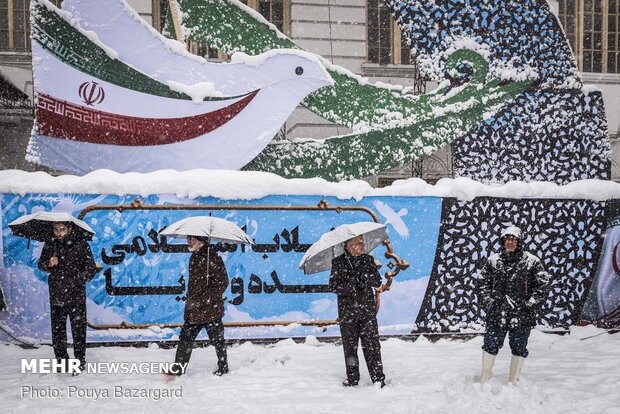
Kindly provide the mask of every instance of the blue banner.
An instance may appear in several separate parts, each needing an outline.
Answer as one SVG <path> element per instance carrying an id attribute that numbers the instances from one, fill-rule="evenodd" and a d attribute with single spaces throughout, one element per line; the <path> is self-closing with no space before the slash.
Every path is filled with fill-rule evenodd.
<path id="1" fill-rule="evenodd" d="M 336 295 L 327 291 L 329 272 L 306 275 L 297 267 L 305 251 L 324 233 L 341 224 L 376 220 L 387 224 L 393 253 L 411 266 L 397 274 L 389 291 L 381 293 L 381 307 L 378 316 L 381 334 L 410 333 L 423 299 L 433 264 L 440 227 L 442 199 L 438 197 L 368 197 L 358 202 L 330 197 L 318 208 L 322 198 L 315 196 L 271 196 L 256 200 L 222 200 L 210 197 L 181 198 L 171 195 L 154 195 L 136 200 L 136 196 L 65 194 L 1 194 L 3 264 L 0 277 L 9 308 L 8 314 L 0 315 L 0 322 L 15 335 L 39 339 L 50 339 L 47 274 L 38 270 L 37 263 L 43 243 L 30 241 L 13 235 L 7 224 L 23 215 L 43 210 L 69 213 L 83 220 L 97 232 L 91 243 L 96 262 L 103 268 L 87 286 L 89 330 L 89 341 L 174 339 L 179 331 L 166 325 L 182 324 L 189 256 L 184 240 L 161 237 L 158 232 L 173 222 L 189 216 L 210 215 L 228 220 L 243 228 L 256 242 L 255 246 L 217 245 L 228 271 L 230 285 L 226 292 L 226 334 L 228 338 L 338 335 L 338 325 L 322 327 L 313 324 L 337 319 Z M 393 271 L 394 260 L 385 259 L 386 246 L 379 246 L 372 252 L 382 264 L 381 273 Z"/>

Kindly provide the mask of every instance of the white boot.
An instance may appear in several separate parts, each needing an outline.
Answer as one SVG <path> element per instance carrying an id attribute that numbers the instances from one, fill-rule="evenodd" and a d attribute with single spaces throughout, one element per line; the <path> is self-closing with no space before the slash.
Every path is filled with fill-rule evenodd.
<path id="1" fill-rule="evenodd" d="M 492 370 L 495 360 L 495 356 L 483 350 L 482 361 L 482 372 L 480 378 L 480 383 L 484 383 L 490 379 L 492 375 Z"/>
<path id="2" fill-rule="evenodd" d="M 513 355 L 511 359 L 510 371 L 509 376 L 509 383 L 516 384 L 519 379 L 522 368 L 524 364 L 525 358 L 523 357 Z"/>

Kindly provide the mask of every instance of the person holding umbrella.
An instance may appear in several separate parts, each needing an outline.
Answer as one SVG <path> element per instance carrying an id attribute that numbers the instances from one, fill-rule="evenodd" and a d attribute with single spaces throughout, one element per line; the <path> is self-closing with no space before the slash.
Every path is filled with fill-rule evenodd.
<path id="1" fill-rule="evenodd" d="M 360 379 L 358 351 L 358 344 L 361 340 L 363 353 L 372 382 L 384 387 L 385 383 L 379 338 L 374 289 L 379 288 L 382 282 L 374 257 L 367 253 L 388 238 L 385 225 L 369 222 L 360 222 L 341 226 L 326 234 L 306 252 L 299 266 L 307 273 L 324 270 L 327 261 L 331 259 L 331 273 L 329 283 L 330 290 L 337 294 L 339 322 L 343 346 L 347 379 L 342 383 L 346 387 L 357 386 Z"/>
<path id="2" fill-rule="evenodd" d="M 241 243 L 248 243 L 253 244 L 253 240 L 234 224 L 222 219 L 211 217 L 191 217 L 172 224 L 167 228 L 161 231 L 161 234 L 179 237 L 186 236 L 189 250 L 192 254 L 189 261 L 189 277 L 183 324 L 175 357 L 175 364 L 178 370 L 168 372 L 169 375 L 182 375 L 181 366 L 185 367 L 189 362 L 192 352 L 193 344 L 200 331 L 205 327 L 211 344 L 215 347 L 217 358 L 217 370 L 212 373 L 220 377 L 229 372 L 225 342 L 223 319 L 225 311 L 223 295 L 229 284 L 227 271 L 223 260 L 210 246 L 210 242 Z"/>
<path id="3" fill-rule="evenodd" d="M 92 279 L 97 272 L 96 266 L 91 249 L 87 241 L 91 239 L 94 232 L 88 225 L 66 213 L 40 212 L 22 217 L 9 224 L 15 235 L 45 242 L 37 266 L 41 271 L 49 274 L 48 281 L 52 340 L 55 357 L 59 363 L 64 363 L 68 360 L 66 323 L 68 318 L 70 322 L 75 358 L 80 361 L 80 372 L 85 368 L 87 315 L 86 304 L 86 283 Z"/>

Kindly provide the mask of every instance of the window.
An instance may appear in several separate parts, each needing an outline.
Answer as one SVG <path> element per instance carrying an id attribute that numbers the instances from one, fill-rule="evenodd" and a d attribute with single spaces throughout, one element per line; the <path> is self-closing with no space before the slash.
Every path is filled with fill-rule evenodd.
<path id="1" fill-rule="evenodd" d="M 560 0 L 559 3 L 559 17 L 565 32 L 565 34 L 570 44 L 573 52 L 577 51 L 575 42 L 576 38 L 577 15 L 575 7 L 575 1 L 573 0 L 564 1 Z"/>
<path id="2" fill-rule="evenodd" d="M 153 27 L 160 32 L 162 32 L 165 26 L 167 15 L 169 8 L 169 0 L 152 0 Z"/>
<path id="3" fill-rule="evenodd" d="M 609 73 L 620 73 L 619 32 L 620 0 L 559 0 L 559 17 L 576 58 L 580 70 L 584 72 Z"/>
<path id="4" fill-rule="evenodd" d="M 289 14 L 284 0 L 248 0 L 243 2 L 260 13 L 260 14 L 277 27 L 280 32 L 288 34 L 288 18 L 285 18 L 285 14 Z"/>
<path id="5" fill-rule="evenodd" d="M 0 51 L 29 52 L 31 48 L 30 43 L 29 8 L 30 3 L 29 0 L 0 0 Z M 52 3 L 59 7 L 63 0 L 52 0 Z"/>
<path id="6" fill-rule="evenodd" d="M 607 29 L 607 33 L 605 33 L 607 42 L 606 49 L 607 56 L 606 63 L 606 72 L 611 73 L 620 73 L 620 1 L 616 0 L 609 0 Z"/>
<path id="7" fill-rule="evenodd" d="M 29 3 L 25 0 L 0 0 L 0 41 L 3 50 L 26 51 L 30 49 L 29 28 L 29 14 L 28 9 Z"/>
<path id="8" fill-rule="evenodd" d="M 367 59 L 369 63 L 388 64 L 403 64 L 408 65 L 412 64 L 412 60 L 409 45 L 396 24 L 389 9 L 385 6 L 381 0 L 367 0 Z"/>

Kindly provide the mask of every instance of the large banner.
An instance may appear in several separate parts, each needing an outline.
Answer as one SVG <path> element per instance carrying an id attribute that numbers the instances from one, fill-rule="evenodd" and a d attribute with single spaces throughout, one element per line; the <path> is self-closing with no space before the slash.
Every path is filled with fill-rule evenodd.
<path id="1" fill-rule="evenodd" d="M 341 224 L 363 221 L 387 223 L 391 242 L 372 251 L 380 263 L 385 286 L 379 297 L 378 327 L 382 335 L 407 334 L 413 332 L 446 333 L 483 328 L 484 312 L 478 302 L 477 275 L 487 258 L 499 250 L 501 229 L 514 223 L 522 228 L 524 248 L 539 257 L 552 278 L 546 303 L 541 306 L 537 322 L 544 328 L 566 328 L 578 322 L 582 313 L 591 321 L 606 315 L 607 326 L 617 326 L 616 314 L 620 297 L 617 280 L 617 222 L 613 203 L 574 199 L 519 199 L 478 197 L 470 201 L 428 196 L 367 196 L 359 200 L 305 195 L 272 195 L 250 200 L 207 197 L 188 198 L 163 194 L 138 197 L 134 195 L 40 194 L 0 194 L 2 230 L 0 280 L 8 311 L 0 313 L 0 328 L 16 338 L 50 339 L 47 275 L 37 269 L 42 243 L 14 236 L 7 224 L 19 217 L 39 211 L 67 212 L 85 221 L 96 233 L 90 245 L 101 269 L 87 287 L 89 341 L 140 341 L 176 339 L 183 316 L 187 285 L 189 253 L 185 240 L 162 237 L 159 231 L 177 220 L 190 216 L 210 215 L 234 222 L 255 240 L 255 246 L 214 245 L 225 262 L 230 283 L 225 295 L 225 319 L 227 338 L 271 338 L 314 335 L 319 336 L 338 335 L 336 296 L 328 290 L 329 271 L 305 276 L 297 266 L 306 250 L 324 233 Z M 606 214 L 609 227 L 605 238 Z M 590 291 L 590 302 L 584 307 Z"/>
<path id="2" fill-rule="evenodd" d="M 355 148 L 384 139 L 382 154 L 373 153 L 370 146 L 350 157 L 344 157 L 332 148 L 315 157 L 316 143 L 301 150 L 300 143 L 286 145 L 300 152 L 287 153 L 285 145 L 270 145 L 245 168 L 291 177 L 321 176 L 330 180 L 365 176 L 401 165 L 422 155 L 419 150 L 423 146 L 427 154 L 452 142 L 455 175 L 484 182 L 533 181 L 545 180 L 563 184 L 586 178 L 610 179 L 610 150 L 604 104 L 600 91 L 584 88 L 574 55 L 556 14 L 545 0 L 516 1 L 510 0 L 464 0 L 460 1 L 384 0 L 367 4 L 368 16 L 378 15 L 380 6 L 390 11 L 414 57 L 412 61 L 425 79 L 454 86 L 469 82 L 468 86 L 458 86 L 438 100 L 455 105 L 439 108 L 434 97 L 442 96 L 441 91 L 408 99 L 396 84 L 389 90 L 358 83 L 352 74 L 323 62 L 335 81 L 335 86 L 320 89 L 304 99 L 303 104 L 321 117 L 354 130 L 380 129 L 382 135 L 368 133 L 365 142 L 356 143 Z M 267 49 L 299 47 L 288 38 L 238 0 L 175 0 L 180 10 L 179 23 L 188 40 L 211 45 L 228 53 L 241 50 L 249 54 L 258 54 Z M 106 8 L 103 14 L 85 0 L 65 0 L 62 6 L 80 15 L 80 22 L 103 37 L 108 11 L 114 8 L 114 0 L 98 0 L 98 7 Z M 483 118 L 472 124 L 463 119 L 471 101 L 499 98 L 498 92 L 512 96 L 500 110 L 487 110 Z M 484 57 L 485 65 L 471 55 L 453 65 L 449 62 L 464 49 Z M 343 158 L 350 167 L 353 158 L 360 161 L 354 168 L 341 168 L 345 174 L 334 174 L 337 165 Z M 497 80 L 511 90 L 491 91 L 487 88 Z M 368 61 L 375 60 L 378 49 L 369 48 Z M 145 62 L 136 58 L 131 61 L 138 68 L 144 67 Z M 109 43 L 116 49 L 128 49 L 127 45 Z M 526 81 L 522 89 L 517 82 L 506 84 L 507 80 Z M 317 157 L 324 162 L 316 169 L 312 168 Z M 430 113 L 421 103 L 430 98 Z M 486 80 L 485 86 L 475 84 L 475 78 Z M 311 162 L 300 162 L 307 153 Z M 460 120 L 465 129 L 455 128 Z M 338 140 L 325 140 L 326 146 Z M 397 128 L 406 124 L 416 128 Z M 433 125 L 445 128 L 433 131 Z"/>
<path id="3" fill-rule="evenodd" d="M 249 162 L 268 144 L 303 98 L 310 93 L 333 82 L 315 55 L 300 51 L 273 51 L 255 57 L 239 56 L 230 64 L 209 63 L 197 57 L 203 78 L 200 82 L 185 83 L 168 79 L 160 81 L 156 72 L 147 74 L 122 61 L 115 50 L 99 41 L 95 34 L 81 29 L 72 15 L 61 11 L 45 0 L 32 0 L 31 5 L 33 71 L 35 83 L 36 119 L 28 151 L 28 160 L 55 169 L 80 174 L 103 168 L 119 171 L 147 172 L 170 168 L 185 170 L 197 168 L 222 169 L 239 169 Z M 125 38 L 125 44 L 132 44 L 131 38 Z M 177 71 L 185 71 L 184 66 L 177 66 Z"/>
<path id="4" fill-rule="evenodd" d="M 87 286 L 89 341 L 160 340 L 175 338 L 177 325 L 182 324 L 188 273 L 189 252 L 184 240 L 162 237 L 157 232 L 175 221 L 188 216 L 209 215 L 230 220 L 244 229 L 256 242 L 256 246 L 217 245 L 228 271 L 230 285 L 226 292 L 226 334 L 227 338 L 338 335 L 336 296 L 328 291 L 329 271 L 305 276 L 297 266 L 307 248 L 324 233 L 341 224 L 359 221 L 378 221 L 388 224 L 391 244 L 390 259 L 384 257 L 388 247 L 380 246 L 374 250 L 374 256 L 382 263 L 381 274 L 397 273 L 388 291 L 381 293 L 378 318 L 381 334 L 406 334 L 411 332 L 426 289 L 433 264 L 440 227 L 442 199 L 438 197 L 367 197 L 359 202 L 313 196 L 271 196 L 256 200 L 224 200 L 208 197 L 184 199 L 169 195 L 154 195 L 137 200 L 134 196 L 57 194 L 2 194 L 1 198 L 3 258 L 0 283 L 4 288 L 9 309 L 8 314 L 0 315 L 0 321 L 14 336 L 46 340 L 50 338 L 47 274 L 38 270 L 37 263 L 42 247 L 41 243 L 14 236 L 6 225 L 20 216 L 41 210 L 68 212 L 82 219 L 97 232 L 91 243 L 96 262 L 103 268 Z M 409 268 L 397 272 L 398 264 L 402 265 L 409 262 Z"/>
<path id="5" fill-rule="evenodd" d="M 444 70 L 451 80 L 432 93 L 411 98 L 400 86 L 374 85 L 316 55 L 299 50 L 297 45 L 256 19 L 257 14 L 246 15 L 234 4 L 223 1 L 198 3 L 179 13 L 200 18 L 201 28 L 185 27 L 186 35 L 208 28 L 203 12 L 218 26 L 206 30 L 211 33 L 232 33 L 237 42 L 246 43 L 238 28 L 251 28 L 250 48 L 220 49 L 231 53 L 231 63 L 214 63 L 186 52 L 183 44 L 163 38 L 122 0 L 66 0 L 61 11 L 46 0 L 31 0 L 31 19 L 36 105 L 36 120 L 26 158 L 30 161 L 62 171 L 81 174 L 103 168 L 121 172 L 150 172 L 162 169 L 190 170 L 194 168 L 263 170 L 287 177 L 321 177 L 335 181 L 369 176 L 419 158 L 459 138 L 482 123 L 532 85 L 534 79 L 503 79 L 491 73 L 482 52 L 459 46 L 445 58 Z M 327 139 L 283 140 L 267 146 L 299 103 L 311 93 L 323 90 L 306 106 L 326 119 L 351 129 L 352 133 Z M 228 22 L 230 16 L 241 18 L 241 22 Z M 263 44 L 264 36 L 275 41 Z M 215 46 L 220 43 L 197 41 Z"/>

